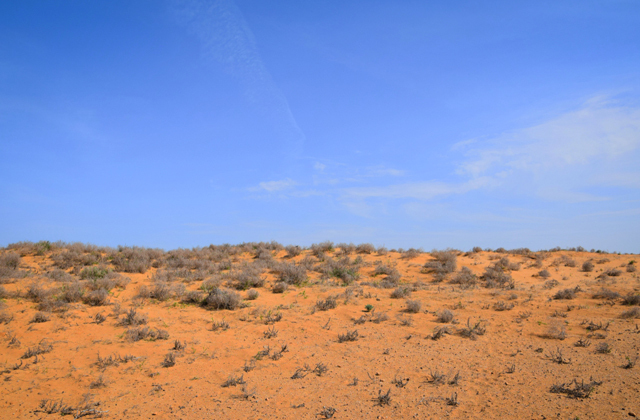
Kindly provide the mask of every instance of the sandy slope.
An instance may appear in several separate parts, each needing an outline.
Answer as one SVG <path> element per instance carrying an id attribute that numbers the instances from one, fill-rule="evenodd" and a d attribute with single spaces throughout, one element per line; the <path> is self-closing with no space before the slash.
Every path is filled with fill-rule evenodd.
<path id="1" fill-rule="evenodd" d="M 480 275 L 501 256 L 521 264 L 521 269 L 511 272 L 516 284 L 515 290 L 476 288 L 463 290 L 446 282 L 432 283 L 433 275 L 421 271 L 424 263 L 433 259 L 427 252 L 413 259 L 402 259 L 398 253 L 362 255 L 367 265 L 360 268 L 359 284 L 373 282 L 374 261 L 397 266 L 404 284 L 419 283 L 409 298 L 422 302 L 420 313 L 405 313 L 405 299 L 391 299 L 392 289 L 353 285 L 349 288 L 319 280 L 320 274 L 310 271 L 311 284 L 274 295 L 268 287 L 258 289 L 261 296 L 242 309 L 214 311 L 172 300 L 163 302 L 135 299 L 139 285 L 150 283 L 154 268 L 143 274 L 124 274 L 132 279 L 124 290 L 114 289 L 110 295 L 111 306 L 93 307 L 75 302 L 68 311 L 52 313 L 48 322 L 32 323 L 37 304 L 23 297 L 4 299 L 3 313 L 13 315 L 13 319 L 0 326 L 0 362 L 4 371 L 0 377 L 0 417 L 10 419 L 58 417 L 38 410 L 41 400 L 61 401 L 75 408 L 84 401 L 108 418 L 147 418 L 172 419 L 229 418 L 237 419 L 322 418 L 323 407 L 335 408 L 334 419 L 421 418 L 614 419 L 640 415 L 640 366 L 624 370 L 627 357 L 633 360 L 640 355 L 637 320 L 619 318 L 630 307 L 621 305 L 621 300 L 593 299 L 592 294 L 604 287 L 624 295 L 640 290 L 638 273 L 625 272 L 604 281 L 597 278 L 605 269 L 624 266 L 631 260 L 640 260 L 639 256 L 564 252 L 550 253 L 540 267 L 530 267 L 534 260 L 525 256 L 485 252 L 459 255 L 456 263 Z M 169 334 L 169 340 L 128 342 L 123 335 L 128 328 L 117 323 L 131 306 L 148 318 L 147 326 L 165 329 Z M 2 285 L 8 293 L 23 290 L 35 279 L 52 288 L 56 283 L 37 276 L 52 267 L 50 257 L 29 255 L 21 259 L 21 268 L 32 272 L 31 277 Z M 550 392 L 550 386 L 575 379 L 602 381 L 588 398 L 578 399 Z M 437 322 L 435 313 L 446 308 L 454 312 L 458 323 L 448 324 L 452 333 L 437 340 L 429 338 L 436 328 L 446 325 Z M 487 332 L 474 340 L 455 334 L 468 321 L 481 321 Z M 37 357 L 21 359 L 27 349 L 43 342 L 52 344 L 52 350 Z M 101 368 L 97 360 L 112 355 L 133 355 L 133 360 Z M 166 355 L 173 351 L 175 339 L 186 343 L 185 349 L 177 351 L 175 367 L 161 367 Z M 338 295 L 338 307 L 325 311 L 314 310 L 317 300 Z M 581 287 L 574 300 L 550 299 L 560 289 Z M 242 376 L 247 385 L 222 387 L 230 375 Z M 608 258 L 588 274 L 579 269 L 588 258 L 596 262 Z M 338 335 L 358 329 L 358 340 L 339 343 Z M 288 348 L 277 360 L 257 355 L 268 347 L 270 356 L 284 345 Z M 567 330 L 565 340 L 547 337 L 550 327 Z M 577 262 L 575 268 L 552 263 L 564 254 Z M 569 364 L 558 364 L 551 360 L 551 354 L 559 349 Z M 586 322 L 609 324 L 608 330 L 589 331 Z M 597 354 L 595 347 L 604 341 L 613 348 L 609 354 Z M 214 321 L 227 320 L 230 329 L 211 331 Z M 390 391 L 390 404 L 379 404 L 378 393 Z M 579 338 L 590 338 L 590 347 L 573 346 Z M 544 267 L 552 274 L 548 279 L 533 276 Z M 266 325 L 269 315 L 282 314 L 282 320 Z M 429 382 L 437 372 L 445 375 L 441 384 Z M 511 310 L 497 311 L 494 304 L 502 300 Z M 312 370 L 320 363 L 328 369 L 321 376 Z M 554 278 L 560 284 L 545 290 L 544 283 Z M 100 312 L 108 318 L 98 325 L 93 317 Z M 379 314 L 388 314 L 387 321 L 371 322 Z M 267 329 L 277 330 L 277 337 L 265 338 Z M 104 386 L 91 387 L 102 376 Z M 244 372 L 244 365 L 256 364 L 254 369 Z M 302 378 L 291 379 L 299 367 Z M 363 324 L 354 325 L 354 320 L 364 316 Z M 371 314 L 364 309 L 367 304 L 375 307 Z M 447 399 L 457 398 L 457 405 L 449 405 Z M 275 276 L 266 272 L 269 285 Z M 458 384 L 448 384 L 458 374 Z"/>

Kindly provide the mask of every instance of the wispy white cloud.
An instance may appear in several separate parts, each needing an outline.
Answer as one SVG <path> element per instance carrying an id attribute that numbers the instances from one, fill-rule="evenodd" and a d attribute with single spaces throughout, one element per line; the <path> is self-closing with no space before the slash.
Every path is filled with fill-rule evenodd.
<path id="1" fill-rule="evenodd" d="M 640 146 L 640 108 L 619 106 L 603 98 L 594 98 L 586 103 L 582 108 L 564 114 L 538 125 L 511 132 L 482 143 L 474 142 L 466 145 L 474 145 L 466 153 L 468 159 L 458 167 L 458 174 L 474 177 L 505 171 L 514 172 L 537 172 L 589 164 L 595 161 L 611 161 L 637 151 Z M 460 142 L 457 147 L 465 147 Z"/>
<path id="2" fill-rule="evenodd" d="M 260 182 L 258 187 L 269 192 L 276 192 L 292 188 L 298 183 L 290 179 L 286 179 L 277 181 Z"/>
<path id="3" fill-rule="evenodd" d="M 380 187 L 365 187 L 347 188 L 342 190 L 345 198 L 350 199 L 382 198 L 395 199 L 407 198 L 419 200 L 429 200 L 439 196 L 464 193 L 481 188 L 487 185 L 492 180 L 489 178 L 476 178 L 460 184 L 433 181 L 399 184 Z"/>
<path id="4" fill-rule="evenodd" d="M 201 41 L 204 57 L 222 64 L 228 73 L 237 79 L 243 88 L 246 98 L 270 120 L 293 155 L 300 155 L 304 140 L 304 136 L 295 119 L 285 96 L 277 86 L 260 55 L 252 32 L 238 7 L 233 0 L 173 0 L 173 10 L 178 20 Z"/>

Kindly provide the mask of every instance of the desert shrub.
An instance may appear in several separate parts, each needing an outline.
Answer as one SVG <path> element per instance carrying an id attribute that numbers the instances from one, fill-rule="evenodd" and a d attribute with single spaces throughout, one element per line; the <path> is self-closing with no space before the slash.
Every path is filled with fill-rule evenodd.
<path id="1" fill-rule="evenodd" d="M 430 272 L 434 273 L 434 280 L 441 281 L 445 278 L 447 274 L 454 272 L 457 268 L 457 252 L 453 250 L 448 249 L 442 251 L 434 250 L 430 253 L 435 259 L 435 261 L 429 261 L 424 264 L 423 269 L 424 272 Z"/>
<path id="2" fill-rule="evenodd" d="M 390 267 L 384 264 L 378 264 L 375 269 L 373 273 L 373 277 L 380 275 L 388 275 L 395 271 L 396 271 L 396 269 L 392 267 Z"/>
<path id="3" fill-rule="evenodd" d="M 377 251 L 374 245 L 370 243 L 363 243 L 358 245 L 357 244 L 356 251 L 358 254 L 371 254 Z"/>
<path id="4" fill-rule="evenodd" d="M 83 302 L 88 305 L 93 306 L 103 306 L 109 304 L 108 292 L 103 289 L 97 289 L 84 294 L 83 297 Z"/>
<path id="5" fill-rule="evenodd" d="M 509 257 L 503 257 L 494 263 L 494 267 L 498 267 L 504 271 L 517 271 L 520 269 L 520 265 L 521 264 L 512 262 L 507 258 Z"/>
<path id="6" fill-rule="evenodd" d="M 63 270 L 58 269 L 54 269 L 46 274 L 46 277 L 54 281 L 59 282 L 71 282 L 75 280 L 75 277 Z"/>
<path id="7" fill-rule="evenodd" d="M 411 289 L 408 287 L 403 287 L 401 286 L 396 289 L 392 292 L 390 297 L 396 299 L 404 298 L 408 297 L 411 293 Z"/>
<path id="8" fill-rule="evenodd" d="M 4 287 L 0 286 L 0 305 L 4 304 L 3 303 L 2 300 L 9 298 L 10 295 Z"/>
<path id="9" fill-rule="evenodd" d="M 337 306 L 337 301 L 335 297 L 331 296 L 323 300 L 318 300 L 316 303 L 315 308 L 321 311 L 325 311 L 331 309 L 335 309 Z"/>
<path id="10" fill-rule="evenodd" d="M 113 265 L 116 271 L 132 273 L 145 273 L 151 266 L 153 259 L 162 257 L 163 251 L 158 249 L 154 250 L 137 247 L 118 247 L 118 252 L 110 255 L 111 262 Z"/>
<path id="11" fill-rule="evenodd" d="M 628 264 L 626 267 L 626 271 L 630 273 L 635 272 L 637 271 L 636 266 L 633 264 Z"/>
<path id="12" fill-rule="evenodd" d="M 84 280 L 87 279 L 95 280 L 104 278 L 109 272 L 107 268 L 103 266 L 93 266 L 87 267 L 82 269 L 80 273 L 80 278 Z"/>
<path id="13" fill-rule="evenodd" d="M 464 289 L 468 289 L 474 287 L 477 283 L 477 276 L 467 267 L 462 267 L 462 269 L 451 278 L 450 283 L 453 284 L 457 284 Z"/>
<path id="14" fill-rule="evenodd" d="M 352 243 L 347 244 L 345 243 L 340 243 L 335 246 L 339 249 L 339 255 L 343 255 L 344 256 L 353 254 L 356 250 L 356 246 Z"/>
<path id="15" fill-rule="evenodd" d="M 553 297 L 553 299 L 559 300 L 566 299 L 574 299 L 576 295 L 576 290 L 574 289 L 565 289 L 558 291 Z"/>
<path id="16" fill-rule="evenodd" d="M 378 247 L 376 252 L 377 252 L 378 255 L 386 255 L 388 253 L 388 249 L 386 247 L 382 246 L 380 247 Z"/>
<path id="17" fill-rule="evenodd" d="M 119 319 L 118 323 L 122 326 L 135 326 L 142 325 L 147 323 L 147 317 L 143 314 L 138 314 L 134 308 L 132 308 L 127 312 L 126 312 L 124 317 Z"/>
<path id="18" fill-rule="evenodd" d="M 78 268 L 79 267 L 90 266 L 98 264 L 102 259 L 101 255 L 95 252 L 86 254 L 84 245 L 74 246 L 78 244 L 70 245 L 70 248 L 62 252 L 52 255 L 52 259 L 55 266 L 61 269 L 66 269 L 74 267 Z"/>
<path id="19" fill-rule="evenodd" d="M 611 353 L 612 349 L 612 347 L 610 344 L 606 343 L 603 342 L 598 344 L 595 349 L 596 353 L 605 354 L 607 354 Z"/>
<path id="20" fill-rule="evenodd" d="M 293 258 L 301 254 L 303 252 L 302 251 L 301 247 L 294 245 L 290 245 L 284 248 L 287 251 L 286 258 Z"/>
<path id="21" fill-rule="evenodd" d="M 294 263 L 290 264 L 286 263 L 282 263 L 275 265 L 272 271 L 276 272 L 278 280 L 287 284 L 299 285 L 303 283 L 307 280 L 307 269 L 302 265 L 297 265 Z"/>
<path id="22" fill-rule="evenodd" d="M 258 291 L 254 289 L 251 289 L 247 292 L 245 300 L 254 300 L 258 298 L 259 297 L 259 293 Z"/>
<path id="23" fill-rule="evenodd" d="M 567 336 L 566 329 L 564 325 L 558 322 L 554 322 L 541 337 L 552 339 L 560 340 L 564 340 Z"/>
<path id="24" fill-rule="evenodd" d="M 421 249 L 409 248 L 409 249 L 404 251 L 402 254 L 401 258 L 406 259 L 413 259 L 417 257 L 423 252 Z"/>
<path id="25" fill-rule="evenodd" d="M 594 268 L 594 265 L 592 261 L 590 260 L 586 261 L 582 264 L 582 271 L 585 272 L 592 272 Z"/>
<path id="26" fill-rule="evenodd" d="M 51 291 L 44 289 L 41 284 L 35 282 L 30 284 L 27 288 L 26 294 L 26 298 L 31 300 L 34 302 L 40 302 L 46 299 L 51 295 Z"/>
<path id="27" fill-rule="evenodd" d="M 455 316 L 454 317 L 454 313 L 447 309 L 445 309 L 438 312 L 436 317 L 436 321 L 440 323 L 449 323 L 453 321 Z"/>
<path id="28" fill-rule="evenodd" d="M 515 284 L 510 274 L 505 272 L 502 266 L 497 265 L 493 265 L 486 268 L 482 278 L 484 281 L 484 286 L 488 288 L 498 288 L 511 289 L 515 288 Z"/>
<path id="29" fill-rule="evenodd" d="M 387 289 L 398 287 L 399 284 L 401 279 L 401 275 L 399 271 L 395 269 L 393 269 L 389 275 L 382 279 L 378 284 L 379 287 Z"/>
<path id="30" fill-rule="evenodd" d="M 463 327 L 458 330 L 458 332 L 462 337 L 466 337 L 474 340 L 480 335 L 484 335 L 486 328 L 482 325 L 482 321 L 479 321 L 472 325 L 471 322 L 471 318 L 468 318 L 466 327 Z"/>
<path id="31" fill-rule="evenodd" d="M 0 255 L 0 267 L 5 267 L 13 270 L 17 269 L 20 263 L 20 255 L 12 251 Z"/>
<path id="32" fill-rule="evenodd" d="M 505 311 L 513 309 L 514 305 L 513 303 L 508 304 L 503 301 L 497 301 L 493 306 L 494 310 L 499 311 Z"/>
<path id="33" fill-rule="evenodd" d="M 622 273 L 622 271 L 618 269 L 614 268 L 610 268 L 606 270 L 605 270 L 603 274 L 612 277 L 616 277 L 621 275 Z"/>
<path id="34" fill-rule="evenodd" d="M 193 291 L 188 291 L 184 293 L 181 299 L 182 302 L 188 304 L 199 304 L 202 302 L 204 295 L 201 291 L 197 290 L 191 290 Z"/>
<path id="35" fill-rule="evenodd" d="M 542 288 L 547 290 L 551 289 L 559 285 L 559 283 L 557 280 L 553 279 L 548 281 L 547 281 L 543 284 Z"/>
<path id="36" fill-rule="evenodd" d="M 407 299 L 405 302 L 406 308 L 406 312 L 413 313 L 419 313 L 423 304 L 420 301 Z"/>
<path id="37" fill-rule="evenodd" d="M 49 316 L 47 313 L 41 312 L 37 312 L 29 322 L 32 323 L 43 323 L 49 321 Z"/>
<path id="38" fill-rule="evenodd" d="M 283 282 L 278 282 L 273 285 L 272 290 L 273 293 L 282 293 L 286 291 L 288 287 L 287 283 Z"/>
<path id="39" fill-rule="evenodd" d="M 597 299 L 606 299 L 611 300 L 620 298 L 620 294 L 614 291 L 607 289 L 603 288 L 592 295 L 592 298 Z"/>
<path id="40" fill-rule="evenodd" d="M 58 299 L 68 303 L 78 302 L 82 300 L 85 292 L 84 286 L 78 282 L 71 282 L 64 284 Z"/>
<path id="41" fill-rule="evenodd" d="M 543 278 L 547 278 L 551 276 L 550 272 L 547 270 L 546 269 L 539 271 L 537 274 L 538 276 Z"/>
<path id="42" fill-rule="evenodd" d="M 325 276 L 340 279 L 344 285 L 348 285 L 352 283 L 360 277 L 358 270 L 359 268 L 355 261 L 353 263 L 347 256 L 338 260 L 334 260 L 330 258 L 327 258 L 324 263 L 316 268 Z"/>
<path id="43" fill-rule="evenodd" d="M 347 332 L 343 334 L 339 334 L 338 337 L 338 342 L 342 343 L 344 342 L 357 341 L 357 340 L 359 336 L 358 330 L 347 330 Z"/>
<path id="44" fill-rule="evenodd" d="M 620 316 L 620 318 L 627 319 L 636 319 L 640 318 L 640 308 L 635 307 L 633 308 L 623 312 Z"/>
<path id="45" fill-rule="evenodd" d="M 152 341 L 161 340 L 166 340 L 170 337 L 166 330 L 158 329 L 152 329 L 148 327 L 134 327 L 130 328 L 125 332 L 124 337 L 127 341 L 136 342 L 142 340 L 148 340 Z"/>
<path id="46" fill-rule="evenodd" d="M 202 290 L 207 293 L 208 293 L 220 287 L 222 283 L 222 279 L 218 276 L 214 276 L 206 279 L 201 283 L 200 288 Z"/>
<path id="47" fill-rule="evenodd" d="M 321 254 L 325 254 L 333 251 L 334 249 L 333 242 L 329 241 L 325 241 L 325 242 L 314 244 L 312 244 L 310 249 L 313 255 L 317 257 L 321 255 Z"/>
<path id="48" fill-rule="evenodd" d="M 640 305 L 640 294 L 636 294 L 630 293 L 628 295 L 623 298 L 623 302 L 622 303 L 626 305 Z"/>
<path id="49" fill-rule="evenodd" d="M 576 267 L 577 263 L 573 259 L 566 255 L 562 255 L 562 256 L 554 260 L 555 261 L 551 264 L 554 266 L 565 265 L 563 266 L 570 267 Z"/>
<path id="50" fill-rule="evenodd" d="M 475 253 L 479 253 L 483 252 L 483 249 L 481 247 L 477 246 L 475 246 L 474 248 L 473 246 L 472 252 Z"/>
<path id="51" fill-rule="evenodd" d="M 230 310 L 234 310 L 241 306 L 241 298 L 239 294 L 233 291 L 218 288 L 209 292 L 208 296 L 203 300 L 202 304 L 206 309 L 219 310 L 225 309 Z"/>
<path id="52" fill-rule="evenodd" d="M 233 272 L 227 275 L 234 279 L 231 284 L 232 287 L 238 290 L 247 290 L 251 288 L 255 288 L 263 286 L 265 282 L 265 278 L 260 276 L 261 270 L 258 268 L 250 266 L 245 266 L 241 272 Z"/>
<path id="53" fill-rule="evenodd" d="M 559 393 L 564 394 L 570 397 L 579 399 L 588 398 L 595 388 L 597 386 L 601 385 L 602 382 L 595 381 L 592 379 L 586 384 L 583 379 L 580 383 L 574 378 L 572 382 L 556 384 L 552 385 L 550 389 L 550 393 Z"/>

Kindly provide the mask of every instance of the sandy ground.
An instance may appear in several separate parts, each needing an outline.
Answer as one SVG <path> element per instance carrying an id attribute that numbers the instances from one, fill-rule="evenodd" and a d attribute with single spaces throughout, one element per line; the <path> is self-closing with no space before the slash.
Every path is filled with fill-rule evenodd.
<path id="1" fill-rule="evenodd" d="M 54 418 L 62 414 L 51 408 L 55 402 L 73 408 L 69 416 L 139 419 L 301 419 L 330 418 L 343 419 L 422 418 L 551 419 L 626 419 L 640 415 L 640 366 L 623 368 L 639 356 L 640 332 L 637 318 L 621 318 L 622 313 L 636 307 L 623 305 L 622 298 L 592 298 L 603 287 L 624 296 L 640 291 L 639 273 L 624 270 L 631 260 L 640 261 L 640 256 L 561 251 L 548 254 L 537 267 L 533 257 L 492 252 L 458 253 L 457 268 L 467 267 L 479 276 L 502 256 L 521 267 L 510 272 L 516 287 L 511 290 L 476 287 L 464 290 L 446 280 L 436 284 L 422 266 L 434 258 L 427 252 L 409 260 L 394 251 L 384 255 L 364 254 L 358 281 L 346 288 L 309 271 L 310 282 L 277 294 L 271 291 L 274 275 L 266 271 L 267 285 L 258 289 L 259 297 L 237 310 L 210 310 L 173 299 L 162 302 L 136 298 L 139 286 L 152 283 L 153 268 L 143 274 L 122 273 L 132 280 L 125 288 L 110 291 L 110 305 L 95 307 L 73 302 L 66 311 L 49 313 L 47 322 L 32 322 L 38 305 L 24 296 L 28 285 L 36 281 L 51 289 L 60 285 L 41 276 L 53 267 L 50 256 L 24 255 L 19 268 L 30 272 L 29 277 L 2 285 L 11 296 L 3 299 L 4 324 L 0 324 L 0 417 L 4 419 Z M 373 286 L 376 263 L 396 267 L 412 291 L 408 298 L 422 303 L 418 313 L 407 313 L 406 298 L 392 299 L 392 290 Z M 146 327 L 168 331 L 168 339 L 129 341 L 119 321 L 131 307 L 147 319 Z M 553 386 L 575 380 L 598 383 L 584 399 L 550 391 Z M 485 328 L 486 333 L 470 338 L 458 333 L 468 322 Z M 316 309 L 316 301 L 335 295 L 338 307 L 324 311 Z M 446 308 L 455 314 L 454 323 L 438 323 L 436 315 Z M 579 288 L 574 299 L 552 299 L 559 290 Z M 40 346 L 49 352 L 25 358 L 26 350 Z M 621 275 L 606 278 L 598 277 L 609 268 L 620 268 Z M 357 330 L 356 340 L 340 342 L 339 336 Z M 447 326 L 450 333 L 433 340 L 434 330 Z M 224 387 L 224 383 L 233 375 L 246 383 Z M 591 259 L 595 266 L 593 272 L 582 272 L 581 265 Z M 577 263 L 573 268 L 557 262 L 563 255 Z M 174 366 L 162 366 L 168 354 L 176 356 Z M 230 327 L 213 330 L 214 323 L 225 321 Z M 580 339 L 589 340 L 588 348 L 574 345 Z M 107 316 L 103 323 L 94 322 L 98 312 Z M 597 347 L 607 343 L 611 351 L 599 353 Z M 548 279 L 536 275 L 541 269 L 550 271 Z M 109 355 L 119 362 L 104 366 Z M 187 285 L 188 290 L 198 289 L 197 282 Z M 285 251 L 280 251 L 275 258 L 282 261 Z M 311 253 L 305 250 L 296 261 Z"/>

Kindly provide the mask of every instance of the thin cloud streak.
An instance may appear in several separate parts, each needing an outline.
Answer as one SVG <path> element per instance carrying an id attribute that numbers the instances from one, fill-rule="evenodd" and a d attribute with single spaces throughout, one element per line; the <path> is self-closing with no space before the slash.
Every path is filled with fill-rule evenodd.
<path id="1" fill-rule="evenodd" d="M 178 20 L 201 41 L 204 57 L 222 64 L 227 72 L 239 81 L 249 102 L 259 109 L 274 125 L 279 135 L 287 145 L 290 155 L 297 157 L 301 154 L 304 141 L 304 136 L 295 119 L 286 98 L 277 86 L 260 55 L 252 32 L 237 5 L 231 0 L 215 0 L 211 1 L 195 0 L 174 0 L 173 9 Z"/>

